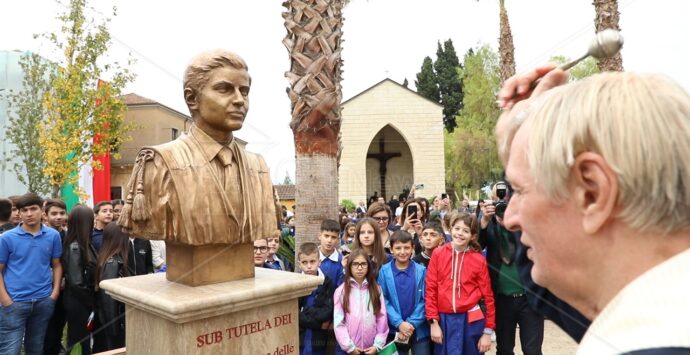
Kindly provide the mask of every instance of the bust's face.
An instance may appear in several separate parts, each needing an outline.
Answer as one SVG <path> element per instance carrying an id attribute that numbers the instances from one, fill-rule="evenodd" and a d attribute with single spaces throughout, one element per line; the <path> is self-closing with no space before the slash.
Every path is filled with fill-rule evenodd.
<path id="1" fill-rule="evenodd" d="M 249 107 L 249 103 L 248 96 L 250 88 L 250 77 L 246 70 L 224 66 L 212 70 L 208 81 L 201 91 L 197 95 L 197 117 L 196 122 L 199 127 L 206 132 L 213 131 L 227 132 L 241 129 Z"/>

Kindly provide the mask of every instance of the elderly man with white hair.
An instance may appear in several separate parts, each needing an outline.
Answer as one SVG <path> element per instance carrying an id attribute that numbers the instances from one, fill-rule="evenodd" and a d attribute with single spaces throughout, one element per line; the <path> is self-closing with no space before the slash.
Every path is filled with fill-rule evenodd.
<path id="1" fill-rule="evenodd" d="M 578 347 L 578 354 L 690 354 L 690 161 L 690 95 L 667 77 L 620 72 L 599 74 L 567 85 L 567 74 L 553 66 L 545 66 L 507 80 L 499 95 L 499 104 L 505 111 L 497 125 L 498 142 L 507 177 L 515 190 L 503 219 L 507 228 L 522 231 L 522 241 L 528 249 L 527 255 L 534 263 L 531 273 L 533 280 L 573 306 L 593 322 Z M 533 83 L 540 78 L 539 84 L 532 91 Z"/>

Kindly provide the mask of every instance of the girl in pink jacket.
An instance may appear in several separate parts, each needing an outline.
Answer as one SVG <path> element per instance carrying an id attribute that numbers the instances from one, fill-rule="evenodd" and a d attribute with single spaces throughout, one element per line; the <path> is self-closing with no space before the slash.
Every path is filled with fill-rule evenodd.
<path id="1" fill-rule="evenodd" d="M 382 293 L 379 286 L 376 282 L 376 270 L 366 254 L 362 249 L 355 249 L 349 256 L 345 270 L 345 282 L 337 288 L 334 294 L 334 325 L 335 335 L 340 348 L 338 353 L 357 354 L 375 354 L 385 346 L 389 329 L 387 319 L 385 304 Z"/>

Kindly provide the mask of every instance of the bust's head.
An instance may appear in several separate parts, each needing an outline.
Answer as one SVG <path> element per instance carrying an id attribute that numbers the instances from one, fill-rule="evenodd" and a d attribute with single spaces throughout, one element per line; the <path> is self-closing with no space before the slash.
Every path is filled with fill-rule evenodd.
<path id="1" fill-rule="evenodd" d="M 227 133 L 241 129 L 249 107 L 248 97 L 251 81 L 246 64 L 242 58 L 235 54 L 226 50 L 212 50 L 200 54 L 194 57 L 185 70 L 183 83 L 184 97 L 194 121 L 199 128 L 212 135 L 216 133 Z"/>

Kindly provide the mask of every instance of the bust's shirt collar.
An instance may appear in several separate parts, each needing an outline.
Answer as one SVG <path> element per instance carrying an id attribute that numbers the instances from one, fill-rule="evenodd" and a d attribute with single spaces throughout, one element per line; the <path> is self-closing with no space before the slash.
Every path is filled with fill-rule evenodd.
<path id="1" fill-rule="evenodd" d="M 209 162 L 213 160 L 218 154 L 224 146 L 230 149 L 230 148 L 234 141 L 234 137 L 227 145 L 223 145 L 219 143 L 212 138 L 201 129 L 197 125 L 193 123 L 189 130 L 190 134 L 198 141 L 200 145 L 205 158 Z"/>

